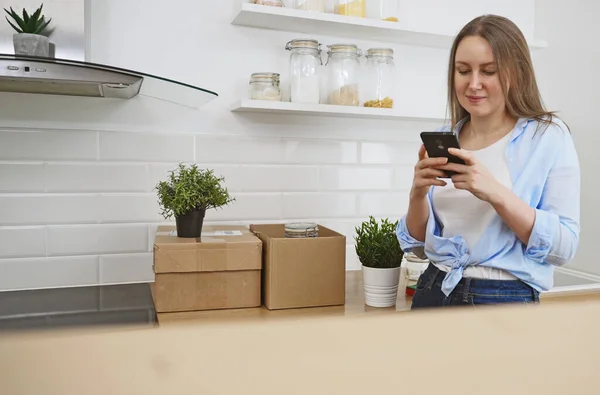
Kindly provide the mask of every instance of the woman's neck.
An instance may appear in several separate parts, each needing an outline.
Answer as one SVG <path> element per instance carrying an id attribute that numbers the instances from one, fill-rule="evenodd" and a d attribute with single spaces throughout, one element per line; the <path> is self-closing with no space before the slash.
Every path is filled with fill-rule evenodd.
<path id="1" fill-rule="evenodd" d="M 470 116 L 470 132 L 475 138 L 482 139 L 495 135 L 504 135 L 514 128 L 514 126 L 517 120 L 505 112 L 497 115 L 495 114 L 485 117 L 478 117 Z"/>

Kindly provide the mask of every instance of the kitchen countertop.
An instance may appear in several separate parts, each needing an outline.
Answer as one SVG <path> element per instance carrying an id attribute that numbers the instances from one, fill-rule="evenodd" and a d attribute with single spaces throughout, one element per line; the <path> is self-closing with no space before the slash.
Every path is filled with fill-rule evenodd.
<path id="1" fill-rule="evenodd" d="M 0 292 L 0 331 L 79 327 L 112 328 L 127 326 L 150 328 L 159 324 L 163 326 L 200 321 L 204 323 L 266 321 L 327 316 L 352 316 L 364 314 L 373 315 L 410 311 L 411 297 L 405 295 L 405 279 L 403 268 L 396 306 L 388 308 L 373 308 L 365 305 L 361 271 L 348 271 L 346 278 L 346 303 L 342 306 L 320 307 L 268 311 L 266 307 L 173 313 L 156 313 L 150 291 L 151 284 L 132 284 L 53 289 Z M 542 294 L 542 304 L 595 299 L 600 299 L 599 283 L 568 274 L 557 272 L 555 290 Z"/>
<path id="2" fill-rule="evenodd" d="M 81 327 L 134 326 L 151 327 L 156 325 L 156 314 L 148 284 L 128 284 L 124 285 L 90 286 L 82 287 L 0 292 L 0 331 L 15 331 Z"/>

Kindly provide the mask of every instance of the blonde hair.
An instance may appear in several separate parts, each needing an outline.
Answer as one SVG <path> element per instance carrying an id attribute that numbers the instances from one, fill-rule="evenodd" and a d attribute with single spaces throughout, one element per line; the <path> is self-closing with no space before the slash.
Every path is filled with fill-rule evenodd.
<path id="1" fill-rule="evenodd" d="M 484 15 L 474 19 L 464 26 L 455 39 L 451 49 L 448 76 L 448 102 L 453 129 L 461 119 L 470 115 L 460 104 L 454 88 L 456 51 L 461 41 L 467 36 L 480 36 L 490 44 L 504 97 L 508 114 L 515 118 L 533 118 L 541 124 L 548 125 L 553 122 L 554 112 L 545 110 L 536 80 L 528 45 L 520 29 L 511 21 L 505 17 L 494 15 Z"/>

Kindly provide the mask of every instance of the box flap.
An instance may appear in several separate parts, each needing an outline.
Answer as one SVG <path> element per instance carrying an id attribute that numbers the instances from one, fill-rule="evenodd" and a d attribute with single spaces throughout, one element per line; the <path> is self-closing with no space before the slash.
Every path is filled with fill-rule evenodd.
<path id="1" fill-rule="evenodd" d="M 204 226 L 201 240 L 191 238 L 180 238 L 169 233 L 176 229 L 171 226 L 160 226 L 157 230 L 154 246 L 154 273 L 161 273 L 228 271 L 237 270 L 259 270 L 261 266 L 261 255 L 262 243 L 255 235 L 246 228 L 241 226 Z M 206 236 L 206 234 L 217 234 L 217 236 Z"/>

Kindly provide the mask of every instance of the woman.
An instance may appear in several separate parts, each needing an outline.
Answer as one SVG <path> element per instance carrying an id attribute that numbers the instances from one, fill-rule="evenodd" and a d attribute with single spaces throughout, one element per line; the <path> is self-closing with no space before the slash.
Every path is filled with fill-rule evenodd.
<path id="1" fill-rule="evenodd" d="M 577 154 L 568 127 L 552 113 L 544 109 L 537 86 L 526 40 L 516 25 L 504 17 L 487 15 L 475 19 L 466 25 L 457 36 L 451 50 L 448 79 L 449 103 L 452 125 L 439 130 L 453 130 L 458 136 L 461 149 L 451 149 L 449 153 L 465 160 L 465 165 L 450 163 L 444 158 L 429 158 L 422 145 L 411 190 L 408 212 L 399 222 L 397 233 L 402 249 L 430 259 L 430 264 L 419 280 L 411 308 L 506 303 L 539 303 L 539 292 L 553 287 L 553 268 L 567 263 L 573 258 L 579 242 L 580 176 Z M 444 178 L 444 169 L 458 172 L 450 178 Z"/>

